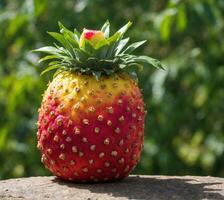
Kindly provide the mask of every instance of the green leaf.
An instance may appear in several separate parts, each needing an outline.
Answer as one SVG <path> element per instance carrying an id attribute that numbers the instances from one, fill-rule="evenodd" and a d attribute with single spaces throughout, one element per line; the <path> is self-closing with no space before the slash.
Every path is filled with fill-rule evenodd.
<path id="1" fill-rule="evenodd" d="M 41 75 L 40 73 L 41 76 L 47 72 L 52 70 L 60 68 L 60 65 L 53 65 L 48 67 L 43 71 L 42 71 Z"/>
<path id="2" fill-rule="evenodd" d="M 121 38 L 123 36 L 130 27 L 132 24 L 133 23 L 129 21 L 129 22 L 120 29 L 117 31 L 117 32 L 121 34 Z"/>
<path id="3" fill-rule="evenodd" d="M 159 68 L 165 70 L 164 66 L 165 67 L 159 60 L 158 60 L 148 56 L 136 56 L 136 58 L 134 58 L 134 61 L 137 62 L 141 62 L 149 64 L 157 68 Z"/>
<path id="4" fill-rule="evenodd" d="M 144 41 L 136 42 L 127 47 L 122 53 L 124 53 L 128 54 L 132 52 L 136 49 L 142 45 L 147 41 L 145 39 Z"/>
<path id="5" fill-rule="evenodd" d="M 65 47 L 67 47 L 67 44 L 63 36 L 63 35 L 60 34 L 55 32 L 46 32 L 59 42 Z"/>
<path id="6" fill-rule="evenodd" d="M 38 61 L 40 63 L 47 60 L 54 59 L 59 59 L 59 57 L 55 55 L 50 55 L 46 56 L 42 58 Z"/>
<path id="7" fill-rule="evenodd" d="M 97 80 L 99 80 L 101 76 L 102 72 L 100 71 L 92 71 L 93 76 L 94 75 Z"/>
<path id="8" fill-rule="evenodd" d="M 116 48 L 115 49 L 116 52 L 115 55 L 118 55 L 122 50 L 128 42 L 129 40 L 129 38 L 124 39 L 120 40 Z"/>
<path id="9" fill-rule="evenodd" d="M 108 20 L 107 20 L 101 29 L 101 30 L 104 34 L 104 35 L 107 39 L 109 37 L 110 29 L 110 24 Z"/>
<path id="10" fill-rule="evenodd" d="M 38 49 L 32 50 L 35 52 L 41 52 L 55 55 L 59 55 L 61 51 L 57 48 L 52 46 L 46 46 Z"/>

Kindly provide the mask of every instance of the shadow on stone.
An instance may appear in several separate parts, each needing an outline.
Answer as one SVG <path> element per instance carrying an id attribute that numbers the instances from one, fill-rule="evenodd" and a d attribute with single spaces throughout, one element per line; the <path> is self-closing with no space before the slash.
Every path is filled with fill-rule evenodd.
<path id="1" fill-rule="evenodd" d="M 57 178 L 53 179 L 53 182 L 72 188 L 83 189 L 88 190 L 92 193 L 106 193 L 110 196 L 115 197 L 125 197 L 129 199 L 153 199 L 168 200 L 176 199 L 187 200 L 209 199 L 224 200 L 224 198 L 221 187 L 218 186 L 224 182 L 212 181 L 214 182 L 205 181 L 201 182 L 196 179 L 178 178 L 167 177 L 163 178 L 157 177 L 147 177 L 141 176 L 141 179 L 137 176 L 134 177 L 129 177 L 121 181 L 117 182 L 113 182 L 93 184 L 81 184 L 75 183 L 65 182 Z M 205 178 L 202 180 L 206 180 L 206 176 Z"/>

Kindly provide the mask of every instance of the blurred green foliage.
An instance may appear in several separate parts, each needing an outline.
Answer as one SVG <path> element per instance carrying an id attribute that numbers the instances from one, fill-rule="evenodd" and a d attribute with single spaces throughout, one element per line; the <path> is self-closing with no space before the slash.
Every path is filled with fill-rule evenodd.
<path id="1" fill-rule="evenodd" d="M 38 66 L 38 57 L 29 50 L 52 43 L 51 39 L 45 31 L 57 31 L 57 22 L 60 21 L 70 28 L 76 27 L 80 30 L 84 27 L 97 29 L 109 18 L 114 30 L 118 28 L 129 20 L 135 22 L 129 34 L 134 40 L 148 39 L 148 45 L 140 49 L 138 53 L 149 55 L 161 59 L 168 67 L 166 71 L 145 67 L 144 71 L 139 73 L 139 82 L 141 89 L 142 87 L 148 113 L 146 121 L 145 145 L 141 160 L 134 173 L 155 174 L 182 175 L 186 174 L 224 176 L 224 44 L 223 40 L 224 32 L 224 0 L 156 0 L 143 0 L 139 1 L 123 0 L 118 1 L 110 0 L 14 0 L 0 0 L 0 7 L 0 141 L 0 179 L 14 177 L 43 175 L 48 174 L 40 162 L 40 155 L 36 148 L 36 130 L 37 110 L 41 101 L 41 95 L 46 88 L 46 83 L 52 78 L 51 74 L 41 77 L 39 75 L 44 66 Z"/>

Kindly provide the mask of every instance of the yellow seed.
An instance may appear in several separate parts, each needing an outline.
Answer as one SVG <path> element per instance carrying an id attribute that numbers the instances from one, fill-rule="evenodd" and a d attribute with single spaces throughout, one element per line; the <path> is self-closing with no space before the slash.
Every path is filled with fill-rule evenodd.
<path id="1" fill-rule="evenodd" d="M 112 107 L 107 107 L 108 114 L 109 113 L 111 114 L 114 113 L 114 111 Z"/>
<path id="2" fill-rule="evenodd" d="M 111 153 L 111 157 L 112 156 L 116 157 L 118 153 L 116 152 L 118 151 L 112 151 Z"/>
<path id="3" fill-rule="evenodd" d="M 85 155 L 84 154 L 83 152 L 79 152 L 79 156 L 81 157 Z"/>
<path id="4" fill-rule="evenodd" d="M 59 155 L 59 159 L 64 160 L 65 160 L 65 154 L 63 153 Z"/>
<path id="5" fill-rule="evenodd" d="M 52 149 L 49 148 L 48 150 L 47 148 L 47 152 L 48 154 L 52 154 Z"/>
<path id="6" fill-rule="evenodd" d="M 103 158 L 105 154 L 106 153 L 102 152 L 99 154 L 99 158 Z"/>
<path id="7" fill-rule="evenodd" d="M 60 141 L 59 140 L 59 137 L 56 135 L 55 135 L 53 140 L 56 142 Z"/>
<path id="8" fill-rule="evenodd" d="M 95 151 L 96 147 L 96 145 L 91 145 L 90 148 L 91 151 Z"/>
<path id="9" fill-rule="evenodd" d="M 99 133 L 100 132 L 100 128 L 99 127 L 95 127 L 94 131 L 95 133 Z"/>
<path id="10" fill-rule="evenodd" d="M 71 142 L 72 141 L 70 137 L 67 137 L 66 140 L 66 142 Z"/>
<path id="11" fill-rule="evenodd" d="M 90 159 L 89 162 L 89 164 L 93 164 L 94 160 L 93 162 L 93 159 Z"/>
<path id="12" fill-rule="evenodd" d="M 112 124 L 112 123 L 109 119 L 107 122 L 108 127 L 109 126 L 113 125 Z"/>
<path id="13" fill-rule="evenodd" d="M 73 153 L 77 153 L 78 151 L 77 147 L 76 146 L 72 146 L 72 151 Z"/>
<path id="14" fill-rule="evenodd" d="M 120 133 L 120 129 L 118 128 L 116 128 L 115 131 L 115 133 L 118 133 L 116 134 Z"/>
<path id="15" fill-rule="evenodd" d="M 71 160 L 70 163 L 70 165 L 75 165 L 75 161 L 73 160 Z"/>
<path id="16" fill-rule="evenodd" d="M 108 139 L 107 137 L 104 141 L 105 146 L 106 145 L 109 145 L 110 141 L 109 137 Z"/>
<path id="17" fill-rule="evenodd" d="M 102 115 L 98 115 L 97 120 L 99 121 L 103 121 L 103 116 Z"/>
<path id="18" fill-rule="evenodd" d="M 83 137 L 82 140 L 83 143 L 87 143 L 88 141 L 86 137 Z"/>
<path id="19" fill-rule="evenodd" d="M 89 120 L 87 119 L 83 119 L 83 124 L 88 125 L 89 125 Z"/>
<path id="20" fill-rule="evenodd" d="M 74 132 L 76 135 L 80 134 L 80 129 L 76 127 L 74 128 Z"/>
<path id="21" fill-rule="evenodd" d="M 122 146 L 124 144 L 124 140 L 120 140 L 119 142 L 119 146 Z"/>
<path id="22" fill-rule="evenodd" d="M 124 120 L 124 116 L 121 116 L 118 120 L 121 122 L 125 121 Z"/>
<path id="23" fill-rule="evenodd" d="M 93 113 L 94 111 L 95 113 L 95 108 L 92 106 L 88 108 L 88 111 Z"/>
<path id="24" fill-rule="evenodd" d="M 122 158 L 118 160 L 119 164 L 120 164 L 124 163 L 124 158 Z"/>
<path id="25" fill-rule="evenodd" d="M 110 165 L 110 163 L 108 162 L 106 162 L 104 163 L 105 167 L 109 167 Z"/>

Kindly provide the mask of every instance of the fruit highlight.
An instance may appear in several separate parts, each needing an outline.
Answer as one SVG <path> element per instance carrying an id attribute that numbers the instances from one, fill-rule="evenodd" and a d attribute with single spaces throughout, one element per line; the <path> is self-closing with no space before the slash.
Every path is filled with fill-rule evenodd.
<path id="1" fill-rule="evenodd" d="M 81 182 L 96 182 L 108 181 L 125 178 L 133 169 L 138 163 L 143 146 L 144 134 L 144 121 L 145 117 L 144 104 L 141 92 L 137 84 L 137 80 L 133 76 L 132 66 L 140 66 L 141 63 L 147 63 L 157 67 L 162 68 L 162 64 L 157 60 L 153 58 L 145 56 L 136 56 L 130 53 L 143 44 L 145 41 L 134 43 L 128 46 L 128 39 L 122 37 L 132 23 L 128 23 L 113 35 L 109 37 L 109 22 L 106 22 L 100 31 L 94 31 L 85 29 L 81 36 L 76 29 L 73 33 L 60 23 L 60 34 L 49 32 L 62 46 L 55 45 L 54 47 L 43 47 L 34 51 L 50 54 L 39 61 L 50 61 L 48 67 L 43 73 L 55 69 L 57 70 L 52 81 L 45 92 L 39 112 L 37 137 L 38 141 L 38 147 L 41 151 L 43 164 L 55 175 L 66 180 Z"/>

